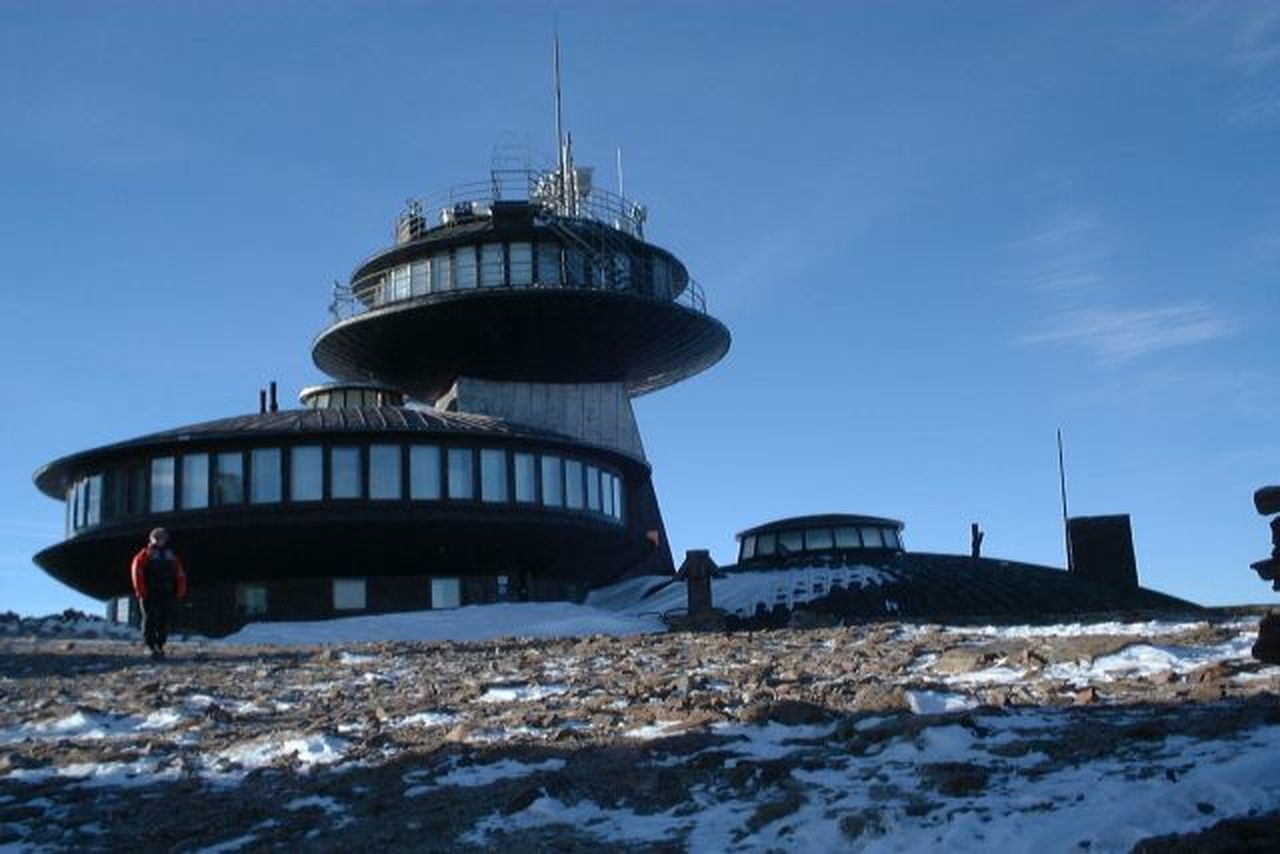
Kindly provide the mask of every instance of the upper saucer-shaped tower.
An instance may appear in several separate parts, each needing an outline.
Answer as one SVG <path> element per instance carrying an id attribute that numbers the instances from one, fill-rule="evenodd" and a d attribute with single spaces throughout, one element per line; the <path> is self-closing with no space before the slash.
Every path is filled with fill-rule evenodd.
<path id="1" fill-rule="evenodd" d="M 674 254 L 643 239 L 645 208 L 592 184 L 590 169 L 575 168 L 568 154 L 556 170 L 540 171 L 528 168 L 494 169 L 487 182 L 459 187 L 409 205 L 396 224 L 395 243 L 358 266 L 347 285 L 338 287 L 333 309 L 335 322 L 315 339 L 312 356 L 318 368 L 343 381 L 371 382 L 403 390 L 427 404 L 441 400 L 461 377 L 485 381 L 551 384 L 618 383 L 629 397 L 659 389 L 706 369 L 726 354 L 730 338 L 725 326 L 707 314 L 700 288 Z"/>

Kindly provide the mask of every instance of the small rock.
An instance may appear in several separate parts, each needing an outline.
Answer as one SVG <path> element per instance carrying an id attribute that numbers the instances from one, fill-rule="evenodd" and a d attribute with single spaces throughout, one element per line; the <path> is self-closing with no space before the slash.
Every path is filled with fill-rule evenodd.
<path id="1" fill-rule="evenodd" d="M 766 708 L 766 716 L 768 720 L 781 724 L 790 726 L 816 724 L 824 723 L 830 719 L 831 713 L 826 709 L 813 703 L 797 700 L 781 700 L 769 704 Z"/>
<path id="2" fill-rule="evenodd" d="M 872 837 L 884 835 L 886 828 L 880 809 L 867 809 L 846 814 L 840 818 L 838 825 L 842 834 L 851 840 L 856 840 L 863 837 Z"/>
<path id="3" fill-rule="evenodd" d="M 1075 693 L 1074 698 L 1075 703 L 1080 704 L 1092 704 L 1098 702 L 1100 698 L 1100 694 L 1094 686 L 1089 686 Z"/>

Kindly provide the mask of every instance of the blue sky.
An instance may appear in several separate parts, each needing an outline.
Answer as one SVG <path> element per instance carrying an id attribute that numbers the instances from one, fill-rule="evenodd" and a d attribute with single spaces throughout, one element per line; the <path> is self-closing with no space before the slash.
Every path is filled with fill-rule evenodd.
<path id="1" fill-rule="evenodd" d="M 1280 8 L 1273 3 L 808 4 L 804 15 L 763 3 L 618 4 L 277 2 L 46 4 L 0 6 L 0 268 L 4 414 L 0 422 L 0 607 L 33 613 L 93 604 L 42 575 L 30 555 L 61 537 L 62 509 L 30 483 L 38 465 L 75 450 L 256 408 L 256 389 L 275 378 L 286 395 L 323 378 L 310 362 L 310 340 L 324 326 L 330 283 L 387 242 L 403 199 L 486 177 L 494 143 L 511 138 L 553 151 L 549 66 L 552 26 L 562 33 L 565 110 L 579 160 L 609 182 L 616 146 L 623 148 L 628 193 L 649 204 L 648 237 L 682 257 L 735 338 L 727 359 L 699 377 L 636 402 L 676 555 L 704 546 L 729 563 L 738 529 L 803 512 L 862 512 L 902 518 L 910 549 L 966 552 L 971 520 L 984 526 L 988 555 L 1063 564 L 1054 430 L 1065 431 L 1072 513 L 1131 513 L 1142 583 L 1208 604 L 1275 600 L 1247 566 L 1270 549 L 1266 522 L 1252 512 L 1251 491 L 1280 477 L 1280 169 Z"/>

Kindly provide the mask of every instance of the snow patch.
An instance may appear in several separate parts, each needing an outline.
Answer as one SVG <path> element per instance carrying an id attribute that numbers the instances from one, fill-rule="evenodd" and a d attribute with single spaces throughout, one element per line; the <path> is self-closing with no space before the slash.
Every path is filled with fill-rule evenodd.
<path id="1" fill-rule="evenodd" d="M 569 825 L 589 834 L 601 841 L 620 844 L 648 842 L 660 842 L 671 839 L 682 824 L 668 812 L 650 815 L 643 815 L 627 809 L 606 809 L 591 801 L 584 800 L 571 805 L 553 797 L 544 795 L 519 812 L 506 816 L 496 813 L 479 821 L 472 830 L 458 838 L 461 843 L 484 846 L 494 833 L 535 829 L 555 825 Z"/>
<path id="2" fill-rule="evenodd" d="M 976 708 L 979 704 L 977 700 L 962 694 L 940 692 L 925 690 L 907 690 L 906 696 L 910 710 L 916 714 L 938 714 L 965 710 Z"/>
<path id="3" fill-rule="evenodd" d="M 469 765 L 455 768 L 425 784 L 411 785 L 404 793 L 404 797 L 416 797 L 445 787 L 461 787 L 465 788 L 485 786 L 498 781 L 518 778 L 541 772 L 562 770 L 566 764 L 565 759 L 553 758 L 537 763 L 527 763 L 511 760 L 503 760 L 486 764 Z M 425 776 L 424 772 L 411 772 L 404 777 L 405 784 L 415 783 Z"/>
<path id="4" fill-rule="evenodd" d="M 352 617 L 310 622 L 274 622 L 252 623 L 218 642 L 229 644 L 327 644 L 378 641 L 473 641 L 509 637 L 575 637 L 601 634 L 619 636 L 665 631 L 664 623 L 655 618 L 621 614 L 595 607 L 565 602 L 531 602 L 468 606 L 462 608 Z"/>
<path id="5" fill-rule="evenodd" d="M 491 686 L 479 698 L 478 702 L 487 703 L 506 703 L 528 701 L 536 701 L 548 697 L 563 694 L 570 690 L 568 685 L 560 684 L 550 684 L 544 685 L 525 683 L 513 683 L 509 684 Z"/>

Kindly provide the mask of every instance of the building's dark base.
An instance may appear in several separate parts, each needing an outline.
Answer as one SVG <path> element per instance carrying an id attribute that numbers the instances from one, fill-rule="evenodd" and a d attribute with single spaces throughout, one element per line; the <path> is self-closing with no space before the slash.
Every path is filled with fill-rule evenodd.
<path id="1" fill-rule="evenodd" d="M 864 588 L 837 588 L 827 595 L 791 609 L 782 604 L 771 609 L 760 606 L 753 617 L 729 617 L 729 628 L 745 629 L 788 626 L 795 622 L 795 609 L 844 621 L 899 620 L 1038 622 L 1088 615 L 1127 613 L 1194 614 L 1204 610 L 1196 604 L 1141 587 L 1107 584 L 1081 578 L 1061 569 L 992 559 L 925 553 L 904 553 L 882 565 L 899 577 L 896 582 Z M 796 565 L 814 566 L 814 560 L 806 560 Z"/>
<path id="2" fill-rule="evenodd" d="M 509 576 L 575 587 L 605 584 L 629 572 L 660 572 L 670 565 L 669 550 L 648 540 L 643 530 L 583 516 L 527 511 L 498 514 L 484 510 L 424 513 L 390 508 L 355 508 L 349 513 L 318 507 L 313 512 L 295 511 L 255 519 L 248 513 L 211 520 L 210 514 L 174 514 L 168 520 L 173 546 L 184 558 L 193 597 L 204 589 L 239 583 L 291 584 L 307 577 L 326 584 L 334 578 Z M 42 551 L 34 559 L 48 573 L 85 594 L 104 600 L 130 594 L 129 562 L 144 542 L 154 518 L 135 524 L 120 524 L 92 531 Z M 304 615 L 311 620 L 323 618 L 329 614 L 321 609 Z M 277 618 L 273 605 L 265 619 Z"/>
<path id="3" fill-rule="evenodd" d="M 206 585 L 193 589 L 187 599 L 178 604 L 173 616 L 172 632 L 215 637 L 229 635 L 251 622 L 309 621 L 428 610 L 435 608 L 528 601 L 581 601 L 589 589 L 585 584 L 524 573 L 510 576 L 458 576 L 460 601 L 455 604 L 433 601 L 432 581 L 440 576 L 419 575 L 370 577 L 365 580 L 365 607 L 344 609 L 335 607 L 332 579 L 310 578 L 289 578 L 247 585 L 227 584 Z M 138 602 L 131 597 L 121 597 L 107 602 L 107 618 L 117 622 L 141 623 Z M 243 590 L 247 587 L 261 588 L 263 609 L 254 609 L 245 602 Z"/>

